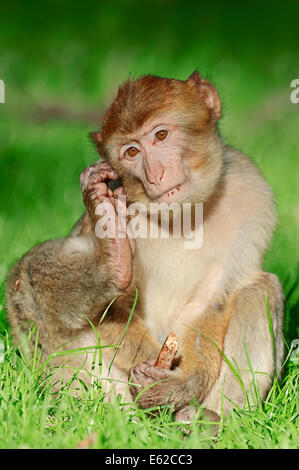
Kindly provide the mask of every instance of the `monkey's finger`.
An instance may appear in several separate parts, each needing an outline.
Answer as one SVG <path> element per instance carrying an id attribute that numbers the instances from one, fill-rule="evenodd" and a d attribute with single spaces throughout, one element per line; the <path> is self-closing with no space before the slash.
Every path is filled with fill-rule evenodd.
<path id="1" fill-rule="evenodd" d="M 169 372 L 168 370 L 153 366 L 147 361 L 146 361 L 139 366 L 142 373 L 155 380 L 161 380 L 165 379 L 169 377 Z"/>
<path id="2" fill-rule="evenodd" d="M 156 359 L 149 359 L 145 362 L 147 362 L 151 365 L 154 366 L 156 362 Z"/>
<path id="3" fill-rule="evenodd" d="M 116 188 L 113 192 L 114 197 L 118 198 L 118 196 L 123 195 L 125 195 L 125 191 L 123 187 L 124 186 L 119 186 L 121 187 Z"/>
<path id="4" fill-rule="evenodd" d="M 98 165 L 104 168 L 104 167 L 108 168 L 112 168 L 111 167 L 107 159 L 100 159 L 93 165 Z"/>
<path id="5" fill-rule="evenodd" d="M 150 366 L 155 366 L 156 360 L 154 359 L 149 359 L 145 361 L 144 360 L 143 364 L 148 364 Z"/>
<path id="6" fill-rule="evenodd" d="M 110 168 L 98 169 L 93 165 L 84 170 L 80 175 L 80 184 L 83 191 L 93 185 L 98 184 L 105 181 L 118 178 L 118 174 L 116 170 Z"/>
<path id="7" fill-rule="evenodd" d="M 112 167 L 111 166 L 107 159 L 102 159 L 104 160 L 100 160 L 95 163 L 94 166 L 98 167 L 100 169 L 105 169 L 112 170 L 118 174 L 118 178 L 119 176 L 117 170 Z"/>
<path id="8" fill-rule="evenodd" d="M 143 385 L 144 379 L 144 374 L 141 373 L 139 369 L 139 366 L 136 366 L 131 368 L 129 373 L 133 383 Z"/>
<path id="9" fill-rule="evenodd" d="M 109 180 L 114 180 L 119 178 L 119 176 L 116 170 L 109 168 L 111 169 L 101 169 L 95 172 L 95 180 L 96 178 L 99 182 Z"/>
<path id="10" fill-rule="evenodd" d="M 132 373 L 134 378 L 136 383 L 140 384 L 143 388 L 151 384 L 157 380 L 160 380 L 155 378 L 154 378 L 144 373 L 141 368 L 141 364 L 139 365 L 134 367 Z"/>
<path id="11" fill-rule="evenodd" d="M 105 159 L 106 160 L 101 160 L 90 166 L 93 168 L 97 171 L 106 171 L 110 172 L 113 176 L 111 179 L 117 179 L 119 178 L 119 174 L 116 169 L 112 168 L 109 162 Z M 115 177 L 116 175 L 116 178 Z"/>
<path id="12" fill-rule="evenodd" d="M 98 202 L 103 202 L 105 198 L 107 201 L 108 193 L 108 188 L 106 184 L 107 183 L 98 183 L 93 185 L 92 185 L 89 191 L 91 191 L 90 198 L 92 200 L 98 200 Z M 85 192 L 83 190 L 83 196 Z"/>
<path id="13" fill-rule="evenodd" d="M 112 170 L 116 172 L 118 170 L 113 169 L 107 159 L 102 159 L 104 160 L 99 160 L 93 164 L 88 167 L 89 168 L 97 170 L 95 171 L 108 170 Z"/>

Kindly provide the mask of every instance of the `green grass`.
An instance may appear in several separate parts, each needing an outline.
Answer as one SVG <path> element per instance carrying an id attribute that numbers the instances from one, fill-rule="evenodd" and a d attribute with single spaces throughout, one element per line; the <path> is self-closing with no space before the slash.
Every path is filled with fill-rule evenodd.
<path id="1" fill-rule="evenodd" d="M 251 411 L 236 410 L 226 419 L 221 421 L 218 436 L 212 435 L 208 432 L 203 432 L 202 425 L 209 431 L 209 421 L 205 421 L 199 426 L 197 417 L 189 427 L 192 433 L 186 437 L 181 424 L 173 421 L 170 410 L 162 409 L 158 416 L 152 413 L 146 414 L 135 406 L 122 403 L 111 405 L 103 402 L 103 393 L 99 382 L 84 392 L 80 398 L 74 398 L 67 388 L 54 397 L 50 390 L 49 382 L 45 379 L 42 383 L 39 379 L 40 369 L 38 358 L 24 353 L 24 349 L 16 351 L 9 339 L 3 337 L 6 346 L 5 359 L 0 370 L 0 411 L 1 433 L 0 448 L 76 448 L 80 442 L 92 433 L 95 437 L 90 448 L 130 448 L 137 449 L 141 448 L 182 449 L 213 448 L 217 449 L 230 448 L 247 448 L 251 449 L 270 448 L 298 448 L 298 428 L 296 424 L 299 402 L 298 392 L 299 380 L 298 367 L 289 362 L 285 379 L 280 383 L 276 380 L 264 404 L 257 401 L 257 407 Z"/>
<path id="2" fill-rule="evenodd" d="M 54 1 L 40 5 L 33 2 L 2 2 L 0 9 L 0 78 L 6 83 L 6 104 L 0 104 L 0 334 L 6 346 L 5 359 L 0 368 L 0 448 L 72 448 L 91 431 L 96 430 L 95 448 L 295 448 L 299 446 L 298 429 L 298 364 L 287 359 L 282 384 L 275 383 L 265 404 L 250 412 L 236 411 L 222 424 L 218 438 L 200 435 L 198 425 L 184 440 L 181 429 L 164 410 L 159 417 L 149 419 L 143 412 L 103 403 L 100 391 L 91 388 L 78 400 L 65 391 L 57 400 L 38 385 L 36 366 L 22 358 L 12 345 L 5 309 L 4 295 L 6 274 L 13 263 L 25 252 L 38 242 L 66 235 L 83 210 L 79 184 L 79 173 L 98 157 L 87 137 L 89 131 L 101 127 L 100 117 L 119 84 L 129 75 L 151 73 L 185 79 L 196 67 L 216 84 L 222 98 L 224 111 L 220 129 L 226 141 L 251 156 L 256 161 L 273 188 L 276 197 L 279 221 L 273 241 L 265 260 L 265 269 L 277 274 L 283 285 L 286 297 L 285 341 L 288 349 L 292 340 L 299 337 L 299 275 L 298 236 L 299 214 L 297 175 L 299 171 L 298 144 L 299 105 L 290 104 L 290 81 L 298 76 L 297 23 L 299 4 L 285 1 L 282 8 L 267 2 L 260 6 L 251 1 L 248 7 L 226 2 L 200 8 L 197 2 L 151 0 L 141 4 L 129 1 L 92 2 L 82 12 L 82 2 Z M 60 111 L 53 114 L 53 105 Z"/>

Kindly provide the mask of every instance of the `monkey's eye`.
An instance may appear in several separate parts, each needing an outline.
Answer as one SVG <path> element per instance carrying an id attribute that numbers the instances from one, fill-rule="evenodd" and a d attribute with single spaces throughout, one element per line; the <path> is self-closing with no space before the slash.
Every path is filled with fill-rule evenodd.
<path id="1" fill-rule="evenodd" d="M 131 147 L 126 150 L 126 154 L 130 157 L 134 157 L 139 153 L 139 149 L 135 147 L 131 146 L 133 147 Z"/>
<path id="2" fill-rule="evenodd" d="M 155 136 L 157 140 L 161 141 L 165 140 L 166 136 L 167 138 L 168 132 L 165 130 L 161 130 L 157 132 L 156 132 Z"/>

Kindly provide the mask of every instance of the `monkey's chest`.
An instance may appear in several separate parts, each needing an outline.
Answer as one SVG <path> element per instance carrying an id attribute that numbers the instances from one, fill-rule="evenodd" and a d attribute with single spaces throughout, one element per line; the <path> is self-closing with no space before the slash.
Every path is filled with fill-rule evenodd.
<path id="1" fill-rule="evenodd" d="M 220 292 L 221 274 L 212 261 L 208 262 L 202 250 L 183 250 L 179 240 L 160 240 L 156 245 L 147 246 L 146 243 L 142 243 L 142 250 L 138 250 L 136 262 L 136 271 L 140 294 L 141 314 L 152 335 L 162 342 L 170 331 L 174 330 L 180 338 L 187 332 L 187 328 L 192 325 L 210 303 L 214 301 Z"/>

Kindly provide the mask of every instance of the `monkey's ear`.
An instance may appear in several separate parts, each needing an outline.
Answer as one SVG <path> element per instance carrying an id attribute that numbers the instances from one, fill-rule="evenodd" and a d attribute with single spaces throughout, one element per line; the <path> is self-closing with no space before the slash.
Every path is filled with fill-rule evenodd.
<path id="1" fill-rule="evenodd" d="M 212 84 L 206 80 L 202 79 L 200 74 L 196 69 L 190 76 L 187 81 L 189 83 L 196 87 L 202 99 L 206 105 L 210 110 L 214 119 L 217 120 L 221 117 L 221 104 L 219 96 L 217 91 L 213 84 Z"/>
<path id="2" fill-rule="evenodd" d="M 90 131 L 89 136 L 93 142 L 97 144 L 102 143 L 102 136 L 101 132 L 95 131 L 97 132 L 91 132 Z"/>
<path id="3" fill-rule="evenodd" d="M 97 132 L 98 131 L 94 132 L 90 132 L 89 135 L 90 139 L 91 137 L 92 142 L 96 144 L 96 147 L 99 154 L 102 154 L 102 141 L 103 141 L 101 132 Z"/>
<path id="4" fill-rule="evenodd" d="M 197 86 L 199 86 L 201 82 L 202 78 L 200 72 L 197 70 L 195 70 L 189 77 L 187 80 L 188 83 L 191 83 Z"/>
<path id="5" fill-rule="evenodd" d="M 217 120 L 220 118 L 221 114 L 221 104 L 219 96 L 217 91 L 215 87 L 209 82 L 205 80 L 201 80 L 200 89 L 199 87 L 200 94 L 206 105 L 211 111 L 214 119 Z"/>

